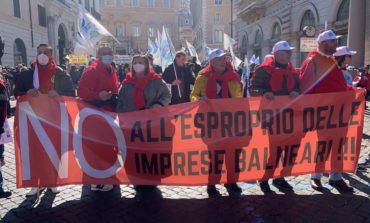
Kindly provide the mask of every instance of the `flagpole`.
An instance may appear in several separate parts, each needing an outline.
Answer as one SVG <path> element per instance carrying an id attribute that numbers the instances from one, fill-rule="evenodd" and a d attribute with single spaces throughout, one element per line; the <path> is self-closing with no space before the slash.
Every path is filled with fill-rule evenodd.
<path id="1" fill-rule="evenodd" d="M 176 60 L 174 59 L 173 62 L 173 67 L 176 80 L 178 79 L 178 77 L 175 65 Z M 166 39 L 169 46 L 170 46 L 169 40 L 169 36 L 167 35 L 167 31 L 168 30 L 164 29 L 165 31 Z M 181 91 L 180 92 L 180 87 L 181 86 L 177 85 L 178 93 L 179 93 L 179 97 L 182 98 Z M 172 58 L 174 58 L 173 55 L 171 50 L 170 49 L 171 57 Z"/>

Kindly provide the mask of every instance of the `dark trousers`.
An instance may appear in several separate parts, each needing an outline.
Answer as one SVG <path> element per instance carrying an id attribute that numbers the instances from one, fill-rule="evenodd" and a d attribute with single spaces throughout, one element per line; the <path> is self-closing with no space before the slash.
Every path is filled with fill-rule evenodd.
<path id="1" fill-rule="evenodd" d="M 0 192 L 3 191 L 3 179 L 1 170 L 1 166 L 0 168 Z M 4 148 L 4 144 L 1 144 L 0 147 L 0 159 L 3 159 Z"/>

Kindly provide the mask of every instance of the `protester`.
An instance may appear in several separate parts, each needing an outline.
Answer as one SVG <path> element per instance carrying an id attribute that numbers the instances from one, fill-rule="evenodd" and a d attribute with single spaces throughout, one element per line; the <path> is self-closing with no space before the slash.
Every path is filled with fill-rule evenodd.
<path id="1" fill-rule="evenodd" d="M 213 49 L 209 55 L 209 63 L 204 69 L 200 71 L 195 82 L 195 84 L 190 96 L 191 101 L 195 101 L 207 99 L 237 98 L 242 98 L 242 87 L 240 79 L 238 74 L 234 70 L 231 64 L 226 61 L 226 53 L 219 49 Z M 235 183 L 229 183 L 224 186 L 229 190 L 235 192 L 241 192 L 241 188 Z M 207 187 L 207 192 L 211 195 L 218 193 L 214 184 L 209 184 Z M 227 164 L 227 168 L 230 168 Z"/>
<path id="2" fill-rule="evenodd" d="M 190 102 L 190 96 L 191 89 L 194 84 L 195 79 L 192 74 L 191 70 L 185 66 L 186 62 L 186 52 L 180 51 L 176 53 L 175 59 L 172 64 L 169 65 L 165 70 L 162 77 L 167 84 L 171 85 L 171 92 L 172 96 L 171 103 L 172 105 L 181 103 Z"/>
<path id="3" fill-rule="evenodd" d="M 113 50 L 109 47 L 103 46 L 98 49 L 97 55 L 97 59 L 92 62 L 85 70 L 80 80 L 77 90 L 77 94 L 79 98 L 92 105 L 106 111 L 114 112 L 116 107 L 118 90 L 118 78 L 116 74 L 115 70 L 112 65 L 113 59 Z M 113 189 L 113 185 L 108 185 L 95 184 L 91 185 L 91 191 L 109 191 Z"/>
<path id="4" fill-rule="evenodd" d="M 18 76 L 17 82 L 14 89 L 14 96 L 19 97 L 24 95 L 37 96 L 40 94 L 46 94 L 51 98 L 55 97 L 59 95 L 66 96 L 70 96 L 74 97 L 75 95 L 71 78 L 62 68 L 58 67 L 54 61 L 52 47 L 47 44 L 40 44 L 37 48 L 37 55 L 36 59 L 34 63 L 34 68 L 23 72 Z M 33 187 L 25 196 L 33 196 L 39 194 L 43 188 Z M 60 191 L 58 187 L 55 187 L 50 189 L 54 193 L 59 193 Z"/>
<path id="5" fill-rule="evenodd" d="M 76 66 L 74 65 L 72 65 L 70 69 L 70 72 L 69 72 L 73 82 L 73 85 L 76 87 L 77 86 L 79 81 L 81 77 L 80 72 L 78 71 Z"/>
<path id="6" fill-rule="evenodd" d="M 156 73 L 160 75 L 162 75 L 162 68 L 159 66 L 154 64 L 154 59 L 152 55 L 150 54 L 148 54 L 148 57 L 150 64 L 151 69 Z"/>
<path id="7" fill-rule="evenodd" d="M 148 67 L 150 67 L 148 57 L 144 55 L 134 55 L 132 62 L 132 72 L 127 74 L 125 80 L 124 80 L 118 96 L 117 108 L 117 112 L 128 112 L 158 107 L 167 106 L 170 102 L 171 95 L 166 85 L 163 81 L 161 77 Z"/>
<path id="8" fill-rule="evenodd" d="M 7 113 L 7 104 L 8 100 L 7 91 L 4 83 L 3 80 L 0 80 L 0 135 L 4 133 L 4 129 L 3 127 L 6 119 Z M 5 191 L 3 187 L 3 178 L 1 168 L 5 165 L 4 152 L 4 144 L 1 144 L 0 147 L 0 198 L 5 198 L 10 197 L 12 193 L 8 191 Z"/>
<path id="9" fill-rule="evenodd" d="M 358 85 L 363 88 L 365 88 L 367 93 L 366 95 L 367 99 L 370 95 L 370 80 L 369 82 L 370 76 L 370 65 L 367 65 L 365 68 L 364 72 L 361 73 L 361 78 Z"/>
<path id="10" fill-rule="evenodd" d="M 129 112 L 141 110 L 154 108 L 158 108 L 169 105 L 171 101 L 171 95 L 168 88 L 162 79 L 160 75 L 155 73 L 150 67 L 149 60 L 147 56 L 143 55 L 134 55 L 132 62 L 132 72 L 127 74 L 125 80 L 124 80 L 119 93 L 117 107 L 117 112 Z M 156 185 L 135 185 L 135 189 L 138 191 L 150 191 L 155 189 Z"/>
<path id="11" fill-rule="evenodd" d="M 120 83 L 124 80 L 125 76 L 124 72 L 124 68 L 122 64 L 120 64 L 117 72 L 118 78 Z"/>
<path id="12" fill-rule="evenodd" d="M 336 51 L 337 43 L 337 37 L 333 31 L 329 30 L 320 34 L 317 39 L 318 44 L 318 48 L 309 53 L 306 60 L 303 63 L 300 70 L 301 86 L 301 91 L 308 94 L 314 94 L 336 92 L 342 92 L 355 89 L 348 85 L 345 80 L 342 72 L 333 56 Z M 329 184 L 340 191 L 353 192 L 353 188 L 347 185 L 343 179 L 341 173 L 331 173 L 329 179 Z M 315 173 L 311 175 L 310 184 L 312 188 L 319 191 L 324 190 L 321 181 L 322 173 Z"/>
<path id="13" fill-rule="evenodd" d="M 344 78 L 347 84 L 351 86 L 353 85 L 352 80 L 352 75 L 347 71 L 347 67 L 351 62 L 351 57 L 357 53 L 356 51 L 351 51 L 348 47 L 344 46 L 342 46 L 337 48 L 335 53 L 334 54 L 335 60 L 336 60 L 339 67 L 342 70 Z"/>
<path id="14" fill-rule="evenodd" d="M 195 77 L 197 76 L 199 72 L 202 68 L 201 65 L 200 66 L 197 62 L 197 57 L 193 56 L 191 61 L 194 65 L 194 71 L 193 71 L 195 75 Z"/>
<path id="15" fill-rule="evenodd" d="M 77 89 L 77 93 L 78 97 L 87 102 L 91 104 L 104 110 L 114 112 L 116 105 L 116 97 L 118 93 L 118 78 L 114 69 L 111 64 L 113 60 L 113 52 L 111 48 L 103 46 L 98 49 L 97 59 L 92 62 L 91 65 L 86 68 L 81 78 Z"/>
<path id="16" fill-rule="evenodd" d="M 293 99 L 297 97 L 300 91 L 299 87 L 299 76 L 290 61 L 292 53 L 293 47 L 290 47 L 287 41 L 279 41 L 274 45 L 272 55 L 266 58 L 262 64 L 256 68 L 255 73 L 251 81 L 250 92 L 250 96 L 262 96 L 269 100 L 274 100 L 274 96 L 280 96 L 287 95 Z M 283 178 L 277 178 L 272 181 L 274 186 L 284 190 L 293 190 L 292 186 Z M 272 192 L 267 180 L 261 180 L 259 183 L 261 190 L 266 193 Z M 274 145 L 270 145 L 270 147 L 274 147 Z"/>

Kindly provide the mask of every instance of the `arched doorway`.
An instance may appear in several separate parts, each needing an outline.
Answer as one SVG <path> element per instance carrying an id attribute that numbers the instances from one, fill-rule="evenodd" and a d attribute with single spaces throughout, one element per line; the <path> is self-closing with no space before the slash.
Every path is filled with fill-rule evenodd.
<path id="1" fill-rule="evenodd" d="M 257 60 L 258 57 L 260 62 L 261 61 L 262 55 L 262 46 L 263 38 L 262 31 L 259 29 L 258 29 L 255 35 L 254 47 L 253 52 L 254 50 L 254 54 Z"/>
<path id="2" fill-rule="evenodd" d="M 17 38 L 14 43 L 13 47 L 14 55 L 14 66 L 15 66 L 22 63 L 26 65 L 27 65 L 27 57 L 26 48 L 24 43 L 22 39 L 18 38 Z"/>
<path id="3" fill-rule="evenodd" d="M 303 31 L 306 26 L 309 26 L 316 27 L 316 22 L 315 17 L 312 11 L 310 10 L 306 10 L 304 14 L 301 21 L 300 27 L 300 31 Z M 308 54 L 307 52 L 301 52 L 300 55 L 300 64 L 305 60 Z"/>
<path id="4" fill-rule="evenodd" d="M 338 30 L 336 30 L 336 34 L 341 35 L 341 38 L 339 38 L 338 43 L 339 46 L 345 46 L 347 45 L 348 33 L 348 27 L 349 11 L 349 7 L 350 1 L 348 0 L 343 0 L 340 5 L 338 9 L 336 21 L 338 22 Z"/>
<path id="5" fill-rule="evenodd" d="M 63 24 L 60 24 L 58 28 L 58 48 L 59 64 L 65 64 L 65 60 L 64 58 L 67 52 L 66 51 L 66 44 L 67 40 L 66 35 L 67 37 L 66 32 Z"/>
<path id="6" fill-rule="evenodd" d="M 247 34 L 244 34 L 242 38 L 242 40 L 240 48 L 240 57 L 243 61 L 246 55 L 247 55 L 248 49 L 248 39 Z"/>
<path id="7" fill-rule="evenodd" d="M 270 44 L 270 50 L 271 52 L 273 47 L 279 40 L 280 42 L 281 32 L 281 28 L 278 22 L 276 22 L 273 26 L 271 37 Z"/>

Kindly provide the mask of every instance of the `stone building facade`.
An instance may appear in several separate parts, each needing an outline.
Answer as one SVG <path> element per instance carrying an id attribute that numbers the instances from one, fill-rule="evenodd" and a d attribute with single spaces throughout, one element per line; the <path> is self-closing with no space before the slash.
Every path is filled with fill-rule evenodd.
<path id="1" fill-rule="evenodd" d="M 65 55 L 69 52 L 73 50 L 75 34 L 77 29 L 77 17 L 78 9 L 77 4 L 81 4 L 98 19 L 100 18 L 98 0 L 7 0 L 1 1 L 0 14 L 0 35 L 5 45 L 4 50 L 4 54 L 2 58 L 2 65 L 12 66 L 23 63 L 28 65 L 35 60 L 37 46 L 41 43 L 48 43 L 53 47 L 55 60 L 59 64 L 61 64 Z"/>
<path id="2" fill-rule="evenodd" d="M 232 33 L 231 26 L 232 20 L 231 22 L 232 7 L 231 0 L 191 0 L 190 7 L 191 12 L 193 17 L 193 35 L 192 42 L 198 53 L 202 58 L 204 46 L 207 46 L 212 49 L 217 48 L 223 49 L 223 32 L 230 36 Z"/>
<path id="3" fill-rule="evenodd" d="M 162 32 L 162 26 L 166 28 L 176 50 L 181 49 L 182 46 L 185 46 L 185 40 L 190 40 L 191 36 L 192 18 L 189 9 L 189 0 L 101 0 L 101 4 L 102 24 L 115 36 L 119 43 L 112 41 L 113 47 L 116 54 L 129 54 L 141 52 L 146 52 L 149 37 L 153 42 L 157 36 L 158 31 Z"/>
<path id="4" fill-rule="evenodd" d="M 337 34 L 342 36 L 339 40 L 339 45 L 348 45 L 359 53 L 353 58 L 353 64 L 357 66 L 362 66 L 370 63 L 370 39 L 369 34 L 370 18 L 370 0 L 364 0 L 355 1 L 345 0 L 325 0 L 327 1 L 313 0 L 233 0 L 233 12 L 234 36 L 238 41 L 238 54 L 242 59 L 246 54 L 249 58 L 254 54 L 264 58 L 265 55 L 271 52 L 272 47 L 278 40 L 286 40 L 297 49 L 293 53 L 292 61 L 298 67 L 306 56 L 307 52 L 301 52 L 300 44 L 307 35 L 304 28 L 310 26 L 314 28 L 309 33 L 313 39 L 317 37 L 319 33 L 325 29 L 325 24 Z"/>

